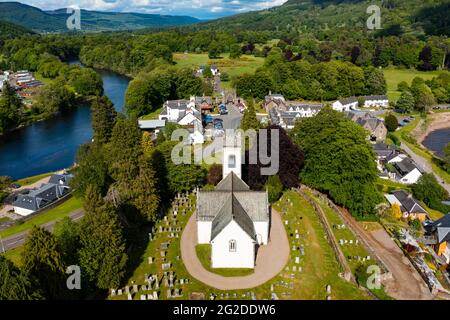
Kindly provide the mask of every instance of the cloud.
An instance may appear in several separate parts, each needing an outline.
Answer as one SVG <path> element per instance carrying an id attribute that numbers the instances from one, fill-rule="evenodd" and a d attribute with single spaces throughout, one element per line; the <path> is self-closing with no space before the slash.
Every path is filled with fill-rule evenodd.
<path id="1" fill-rule="evenodd" d="M 40 8 L 44 10 L 51 10 L 76 6 L 83 9 L 103 11 L 126 12 L 154 13 L 176 15 L 188 15 L 204 19 L 216 18 L 243 12 L 264 9 L 283 4 L 287 0 L 272 0 L 268 1 L 256 0 L 20 0 L 20 2 Z M 11 1 L 9 0 L 0 0 L 0 2 Z"/>

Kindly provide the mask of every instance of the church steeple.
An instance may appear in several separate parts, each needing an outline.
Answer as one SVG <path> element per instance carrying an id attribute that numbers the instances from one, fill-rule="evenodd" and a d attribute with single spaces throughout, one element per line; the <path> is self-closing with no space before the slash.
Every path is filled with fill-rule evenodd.
<path id="1" fill-rule="evenodd" d="M 242 178 L 242 155 L 241 138 L 240 134 L 236 135 L 226 135 L 225 138 L 223 150 L 223 180 L 233 171 L 241 180 Z"/>

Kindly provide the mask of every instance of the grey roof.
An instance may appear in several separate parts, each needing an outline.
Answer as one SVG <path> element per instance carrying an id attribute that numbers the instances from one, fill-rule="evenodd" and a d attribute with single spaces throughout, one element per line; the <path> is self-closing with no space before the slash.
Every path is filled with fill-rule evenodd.
<path id="1" fill-rule="evenodd" d="M 158 120 L 154 119 L 156 120 L 139 120 L 138 123 L 140 129 L 154 129 L 161 128 L 165 126 L 165 120 Z"/>
<path id="2" fill-rule="evenodd" d="M 255 233 L 253 222 L 248 215 L 240 203 L 233 194 L 234 193 L 229 193 L 226 200 L 224 204 L 212 222 L 211 237 L 212 241 L 231 221 L 235 221 L 251 239 L 255 239 L 256 234 Z"/>
<path id="3" fill-rule="evenodd" d="M 415 163 L 412 159 L 407 157 L 402 161 L 394 164 L 394 166 L 398 169 L 399 173 L 403 176 L 407 174 L 417 168 L 421 173 L 422 171 Z"/>
<path id="4" fill-rule="evenodd" d="M 375 153 L 380 157 L 385 157 L 387 158 L 392 156 L 392 158 L 398 155 L 396 147 L 392 145 L 388 145 L 383 143 L 375 143 L 377 144 L 373 144 L 372 147 Z"/>
<path id="5" fill-rule="evenodd" d="M 233 172 L 232 172 L 226 176 L 225 179 L 221 180 L 216 187 L 215 190 L 220 191 L 246 191 L 250 190 L 249 186 Z"/>
<path id="6" fill-rule="evenodd" d="M 55 174 L 51 176 L 49 180 L 49 183 L 54 184 L 66 186 L 69 186 L 70 181 L 73 177 L 73 175 L 71 174 Z"/>
<path id="7" fill-rule="evenodd" d="M 439 243 L 441 243 L 445 241 L 450 241 L 450 214 L 446 215 L 440 219 L 424 227 L 428 230 L 428 232 L 436 233 Z"/>
<path id="8" fill-rule="evenodd" d="M 169 100 L 167 101 L 166 102 L 166 106 L 167 106 L 172 109 L 176 109 L 185 110 L 190 101 L 188 100 Z"/>
<path id="9" fill-rule="evenodd" d="M 39 188 L 31 191 L 27 194 L 19 194 L 16 199 L 13 203 L 13 206 L 30 210 L 36 211 L 55 201 L 61 197 L 68 192 L 67 186 L 50 183 L 47 184 L 44 184 Z"/>
<path id="10" fill-rule="evenodd" d="M 388 97 L 385 95 L 371 95 L 369 96 L 364 96 L 364 99 L 367 100 L 388 100 Z"/>
<path id="11" fill-rule="evenodd" d="M 343 105 L 345 105 L 353 103 L 358 102 L 358 99 L 357 98 L 353 96 L 353 97 L 344 98 L 339 100 L 339 102 Z"/>
<path id="12" fill-rule="evenodd" d="M 410 213 L 427 213 L 425 209 L 418 203 L 418 201 L 405 191 L 403 190 L 397 190 L 392 192 L 391 192 L 399 201 L 401 205 L 402 212 L 406 211 Z"/>

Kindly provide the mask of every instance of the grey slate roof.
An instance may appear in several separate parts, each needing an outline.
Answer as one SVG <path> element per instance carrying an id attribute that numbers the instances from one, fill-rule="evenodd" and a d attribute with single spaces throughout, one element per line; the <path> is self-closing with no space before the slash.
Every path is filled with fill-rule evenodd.
<path id="1" fill-rule="evenodd" d="M 367 100 L 388 100 L 388 97 L 385 95 L 372 95 L 370 96 L 364 96 L 364 99 Z"/>
<path id="2" fill-rule="evenodd" d="M 438 240 L 439 244 L 445 241 L 450 241 L 450 214 L 446 215 L 440 219 L 430 224 L 425 226 L 425 227 L 429 233 L 436 233 Z"/>
<path id="3" fill-rule="evenodd" d="M 394 146 L 385 144 L 383 143 L 376 143 L 378 144 L 373 144 L 372 147 L 375 153 L 380 157 L 384 157 L 389 158 L 387 157 L 394 156 L 394 158 L 397 154 L 396 148 Z"/>
<path id="4" fill-rule="evenodd" d="M 255 233 L 253 222 L 248 215 L 240 203 L 233 194 L 234 193 L 229 193 L 226 200 L 224 204 L 212 222 L 211 239 L 212 240 L 232 221 L 234 221 L 242 228 L 244 232 L 248 234 L 251 239 L 255 239 L 256 234 Z"/>
<path id="5" fill-rule="evenodd" d="M 249 186 L 233 172 L 229 173 L 226 178 L 219 182 L 215 189 L 215 190 L 220 191 L 235 191 L 233 192 L 240 191 L 246 191 L 250 190 Z"/>
<path id="6" fill-rule="evenodd" d="M 73 177 L 73 175 L 71 174 L 61 174 L 63 175 L 57 174 L 55 174 L 51 176 L 49 180 L 49 183 L 66 186 L 69 186 L 70 181 Z"/>
<path id="7" fill-rule="evenodd" d="M 406 211 L 410 213 L 427 213 L 425 209 L 418 203 L 418 201 L 408 194 L 406 191 L 402 190 L 398 190 L 391 192 L 399 201 L 401 205 L 402 212 Z"/>
<path id="8" fill-rule="evenodd" d="M 398 169 L 399 173 L 403 176 L 407 174 L 417 168 L 421 173 L 423 171 L 416 165 L 412 159 L 407 157 L 402 161 L 394 164 L 394 166 Z"/>
<path id="9" fill-rule="evenodd" d="M 185 110 L 190 101 L 186 100 L 169 100 L 167 101 L 166 102 L 166 106 L 167 106 L 172 109 L 176 109 Z"/>
<path id="10" fill-rule="evenodd" d="M 348 104 L 357 102 L 358 100 L 357 98 L 353 96 L 353 97 L 344 98 L 339 100 L 339 101 L 342 105 L 346 105 Z"/>

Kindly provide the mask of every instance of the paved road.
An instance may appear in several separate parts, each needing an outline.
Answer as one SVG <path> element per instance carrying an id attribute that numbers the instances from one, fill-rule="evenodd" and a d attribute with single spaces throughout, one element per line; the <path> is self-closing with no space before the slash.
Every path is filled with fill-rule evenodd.
<path id="1" fill-rule="evenodd" d="M 19 233 L 7 238 L 2 239 L 2 243 L 0 245 L 0 251 L 7 251 L 18 247 L 23 245 L 30 231 L 25 231 L 20 233 Z M 84 215 L 83 209 L 78 209 L 68 216 L 74 221 L 81 219 Z M 52 231 L 57 221 L 55 220 L 42 225 L 40 226 L 49 231 Z"/>
<path id="2" fill-rule="evenodd" d="M 197 243 L 197 232 L 196 215 L 193 213 L 186 226 L 181 237 L 181 253 L 182 259 L 188 272 L 195 278 L 209 286 L 222 290 L 248 289 L 256 287 L 268 281 L 280 273 L 288 262 L 290 251 L 289 241 L 280 215 L 276 211 L 272 210 L 272 220 L 270 238 L 268 245 L 259 248 L 256 261 L 256 266 L 253 274 L 247 276 L 237 277 L 224 277 L 208 271 L 203 267 L 197 256 L 195 247 Z"/>
<path id="3" fill-rule="evenodd" d="M 406 151 L 409 155 L 425 172 L 433 174 L 441 185 L 450 193 L 450 184 L 447 183 L 433 171 L 431 166 L 427 160 L 422 157 L 418 155 L 404 143 L 401 143 L 401 148 Z"/>

